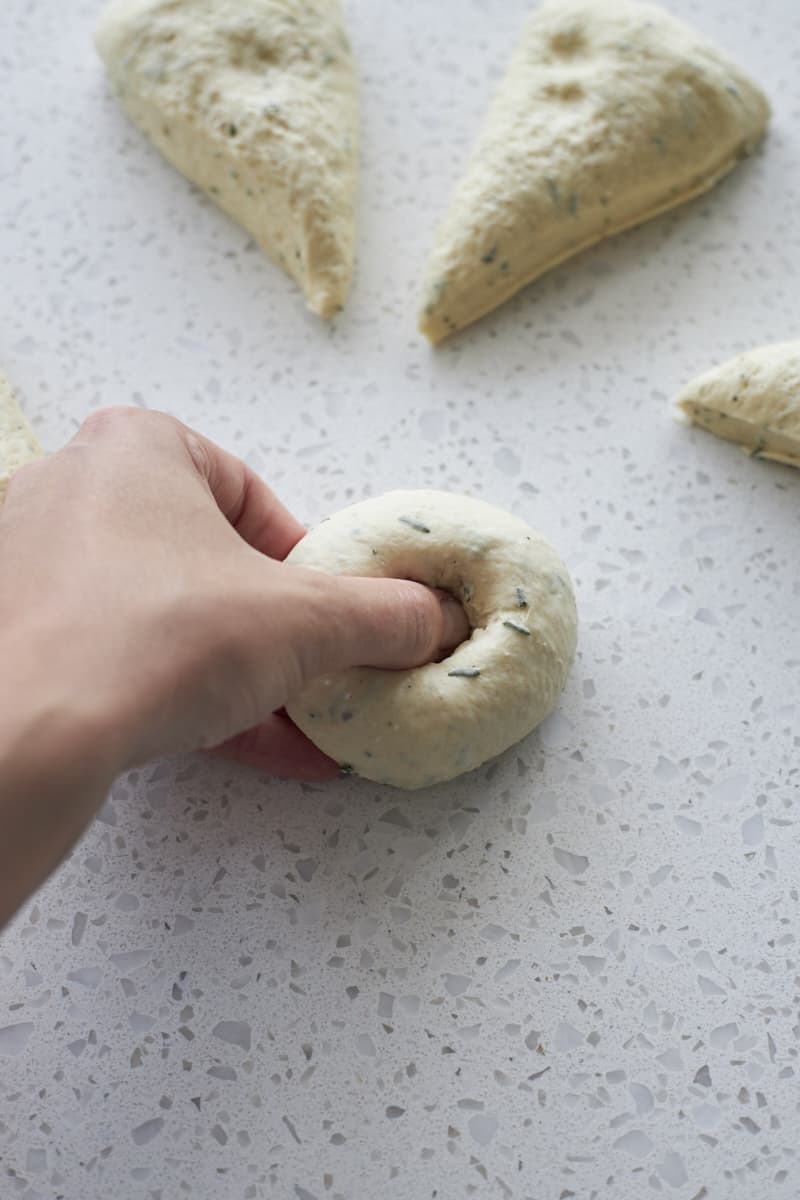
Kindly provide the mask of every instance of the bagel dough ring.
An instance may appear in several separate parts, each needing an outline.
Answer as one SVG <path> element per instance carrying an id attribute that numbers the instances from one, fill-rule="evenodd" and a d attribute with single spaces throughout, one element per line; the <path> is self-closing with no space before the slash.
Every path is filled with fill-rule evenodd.
<path id="1" fill-rule="evenodd" d="M 574 595 L 567 569 L 551 545 L 520 519 L 478 499 L 436 491 L 397 491 L 349 506 L 322 523 L 297 544 L 285 561 L 334 574 L 406 578 L 448 591 L 461 601 L 473 632 L 444 660 L 405 671 L 358 667 L 315 678 L 287 708 L 289 716 L 318 747 L 349 770 L 377 782 L 413 789 L 441 782 L 471 770 L 523 738 L 552 711 L 565 684 L 575 651 L 577 623 Z"/>

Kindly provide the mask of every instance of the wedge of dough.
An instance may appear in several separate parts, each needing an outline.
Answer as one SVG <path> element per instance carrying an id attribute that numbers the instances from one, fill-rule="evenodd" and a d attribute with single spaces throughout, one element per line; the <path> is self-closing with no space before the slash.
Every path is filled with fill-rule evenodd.
<path id="1" fill-rule="evenodd" d="M 0 373 L 0 508 L 3 503 L 9 482 L 15 471 L 26 463 L 38 457 L 43 453 L 35 436 L 29 427 L 6 379 Z"/>
<path id="2" fill-rule="evenodd" d="M 629 0 L 548 0 L 531 17 L 483 125 L 466 171 L 438 233 L 427 271 L 419 322 L 421 331 L 434 343 L 477 319 L 557 264 L 598 241 L 637 224 L 708 189 L 757 145 L 769 118 L 769 104 L 762 92 L 737 66 L 688 27 L 653 4 Z"/>
<path id="3" fill-rule="evenodd" d="M 762 457 L 800 468 L 800 340 L 761 347 L 744 353 L 705 373 L 687 385 L 676 401 L 678 407 L 692 422 L 725 439 L 739 443 L 754 457 Z"/>
<path id="4" fill-rule="evenodd" d="M 346 298 L 352 274 L 358 165 L 359 122 L 356 71 L 339 0 L 113 0 L 100 17 L 95 41 L 120 101 L 130 117 L 179 171 L 213 198 L 304 289 L 309 308 L 325 318 L 340 310 Z"/>

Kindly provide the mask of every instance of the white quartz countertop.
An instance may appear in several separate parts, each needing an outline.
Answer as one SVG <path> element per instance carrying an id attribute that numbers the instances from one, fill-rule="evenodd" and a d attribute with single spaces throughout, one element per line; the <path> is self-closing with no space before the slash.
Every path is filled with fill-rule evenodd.
<path id="1" fill-rule="evenodd" d="M 123 778 L 75 852 L 0 938 L 0 1196 L 5 1200 L 288 1198 L 292 1200 L 413 1200 L 475 1196 L 501 1200 L 789 1198 L 800 1195 L 800 1025 L 800 472 L 748 459 L 736 447 L 674 423 L 667 402 L 692 375 L 750 346 L 799 336 L 800 10 L 794 0 L 669 0 L 668 6 L 728 48 L 769 90 L 775 117 L 765 146 L 712 193 L 563 267 L 436 352 L 414 330 L 419 281 L 433 231 L 529 6 L 522 0 L 351 0 L 345 5 L 362 81 L 364 138 L 357 277 L 346 313 L 328 326 L 306 313 L 297 290 L 231 223 L 165 164 L 115 106 L 91 45 L 95 0 L 5 0 L 0 8 L 0 361 L 46 448 L 58 448 L 93 408 L 113 401 L 167 409 L 247 459 L 305 521 L 398 485 L 469 491 L 523 516 L 555 542 L 574 574 L 581 623 L 578 658 L 558 712 L 522 744 L 470 777 L 413 795 L 354 780 L 312 788 L 193 758 L 149 766 Z"/>

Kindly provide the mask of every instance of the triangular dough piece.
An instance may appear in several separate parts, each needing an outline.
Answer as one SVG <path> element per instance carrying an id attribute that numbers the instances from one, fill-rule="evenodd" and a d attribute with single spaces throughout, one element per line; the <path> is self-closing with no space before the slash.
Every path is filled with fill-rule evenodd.
<path id="1" fill-rule="evenodd" d="M 769 104 L 759 88 L 734 64 L 691 29 L 656 6 L 634 0 L 549 0 L 531 17 L 484 122 L 467 169 L 439 231 L 427 271 L 419 329 L 434 343 L 482 316 L 549 269 L 592 244 L 643 221 L 708 189 L 756 145 L 769 119 Z"/>
<path id="2" fill-rule="evenodd" d="M 0 373 L 0 506 L 2 506 L 10 478 L 18 468 L 41 455 L 42 451 L 36 438 L 28 426 L 6 379 Z"/>
<path id="3" fill-rule="evenodd" d="M 694 423 L 721 437 L 741 444 L 754 457 L 763 457 L 800 468 L 800 340 L 766 346 L 743 353 L 703 374 L 688 385 L 678 397 L 677 405 Z"/>
<path id="4" fill-rule="evenodd" d="M 339 0 L 113 0 L 99 20 L 95 42 L 123 107 L 164 156 L 252 235 L 256 242 L 302 286 L 311 311 L 329 317 L 341 308 L 348 293 L 352 272 L 358 167 L 359 119 L 355 66 Z"/>

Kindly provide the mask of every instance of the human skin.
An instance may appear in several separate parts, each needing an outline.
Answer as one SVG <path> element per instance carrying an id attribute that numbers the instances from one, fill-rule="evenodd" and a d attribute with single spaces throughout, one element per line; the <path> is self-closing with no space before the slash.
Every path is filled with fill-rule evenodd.
<path id="1" fill-rule="evenodd" d="M 468 633 L 464 612 L 454 600 L 408 580 L 342 578 L 282 563 L 305 529 L 245 464 L 167 415 L 124 408 L 97 411 L 62 451 L 25 467 L 12 479 L 0 521 L 0 927 L 55 867 L 98 810 L 116 774 L 156 757 L 207 748 L 280 775 L 320 781 L 336 777 L 338 765 L 315 748 L 280 710 L 314 676 L 356 665 L 399 669 L 426 663 L 456 646 Z"/>

